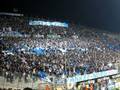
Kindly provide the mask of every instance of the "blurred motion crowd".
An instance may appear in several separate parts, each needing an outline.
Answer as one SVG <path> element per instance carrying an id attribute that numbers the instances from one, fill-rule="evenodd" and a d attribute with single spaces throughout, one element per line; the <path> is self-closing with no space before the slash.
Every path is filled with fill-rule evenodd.
<path id="1" fill-rule="evenodd" d="M 120 62 L 120 40 L 110 37 L 109 36 L 107 32 L 103 32 L 95 29 L 83 27 L 79 26 L 71 25 L 68 28 L 52 26 L 51 27 L 39 25 L 40 26 L 31 26 L 28 24 L 30 19 L 31 20 L 40 20 L 38 19 L 25 17 L 5 16 L 1 16 L 0 19 L 0 55 L 1 59 L 0 60 L 0 75 L 5 77 L 6 78 L 8 82 L 13 82 L 17 77 L 21 81 L 22 77 L 27 82 L 30 77 L 34 80 L 38 79 L 36 78 L 38 77 L 43 78 L 48 76 L 52 76 L 61 77 L 63 74 L 67 76 L 72 76 L 78 74 L 82 75 L 87 74 L 114 69 L 116 69 L 116 64 Z M 52 35 L 54 36 L 51 38 L 47 36 Z M 38 50 L 39 52 L 35 51 Z"/>

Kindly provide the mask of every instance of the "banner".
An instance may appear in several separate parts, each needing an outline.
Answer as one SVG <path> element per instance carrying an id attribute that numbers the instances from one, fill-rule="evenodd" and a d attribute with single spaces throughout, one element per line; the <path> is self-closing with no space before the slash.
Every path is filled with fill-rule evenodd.
<path id="1" fill-rule="evenodd" d="M 68 28 L 68 24 L 67 23 L 55 22 L 43 21 L 38 20 L 40 21 L 31 21 L 33 20 L 29 21 L 29 25 L 37 25 L 50 26 L 55 26 L 64 27 Z"/>
<path id="2" fill-rule="evenodd" d="M 90 74 L 80 75 L 75 75 L 77 76 L 67 78 L 67 83 L 72 83 L 70 82 L 74 83 L 88 80 L 99 78 L 108 76 L 113 75 L 118 73 L 118 70 L 109 70 L 107 71 L 99 72 Z"/>

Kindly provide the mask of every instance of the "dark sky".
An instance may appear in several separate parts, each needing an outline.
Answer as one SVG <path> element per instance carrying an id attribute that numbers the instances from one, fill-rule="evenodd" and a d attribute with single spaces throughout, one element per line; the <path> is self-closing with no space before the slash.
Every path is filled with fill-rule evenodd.
<path id="1" fill-rule="evenodd" d="M 31 15 L 38 15 L 41 17 L 43 17 L 53 19 L 63 20 L 69 22 L 73 22 L 71 21 L 85 25 L 102 29 L 104 29 L 112 31 L 116 31 L 120 32 L 120 0 L 0 0 L 0 11 L 9 11 L 13 9 L 11 8 L 17 8 L 22 12 Z"/>

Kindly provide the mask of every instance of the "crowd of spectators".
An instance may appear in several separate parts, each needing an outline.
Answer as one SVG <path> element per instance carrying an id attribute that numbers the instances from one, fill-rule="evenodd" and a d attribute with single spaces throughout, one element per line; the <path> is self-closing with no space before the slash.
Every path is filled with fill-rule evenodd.
<path id="1" fill-rule="evenodd" d="M 22 90 L 20 89 L 16 89 L 10 88 L 6 89 L 8 88 L 0 88 L 0 90 Z M 26 87 L 28 88 L 24 88 L 23 90 L 33 90 L 33 89 Z"/>
<path id="2" fill-rule="evenodd" d="M 20 82 L 23 77 L 26 82 L 28 82 L 29 77 L 36 81 L 37 77 L 39 77 L 44 78 L 42 77 L 52 76 L 61 77 L 63 74 L 67 76 L 72 76 L 78 74 L 82 75 L 87 74 L 114 69 L 116 69 L 116 64 L 120 62 L 120 40 L 109 37 L 106 32 L 96 31 L 98 30 L 92 29 L 94 30 L 87 28 L 79 28 L 75 26 L 71 26 L 67 28 L 60 27 L 56 27 L 52 26 L 53 27 L 43 26 L 29 26 L 27 23 L 29 19 L 24 17 L 11 17 L 5 16 L 0 18 L 0 35 L 1 33 L 0 41 L 0 58 L 1 56 L 0 63 L 0 75 L 5 77 L 7 81 L 12 83 L 16 78 L 20 78 L 19 79 Z M 1 35 L 7 32 L 14 32 L 18 32 L 21 34 L 25 34 L 29 36 L 31 37 L 11 37 L 7 35 Z M 61 38 L 47 38 L 48 34 L 60 35 Z M 39 54 L 33 50 L 36 48 L 38 48 L 41 50 Z M 33 37 L 33 35 L 39 35 L 37 34 L 45 36 L 43 37 Z M 41 53 L 44 51 L 44 54 Z"/>

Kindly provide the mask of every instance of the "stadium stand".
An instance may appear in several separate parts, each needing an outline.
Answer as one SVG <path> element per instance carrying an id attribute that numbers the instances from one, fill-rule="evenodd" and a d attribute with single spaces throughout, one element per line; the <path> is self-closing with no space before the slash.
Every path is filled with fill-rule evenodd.
<path id="1" fill-rule="evenodd" d="M 0 58 L 1 56 L 0 63 L 0 76 L 5 78 L 7 82 L 13 83 L 16 78 L 18 78 L 20 82 L 24 79 L 25 82 L 29 82 L 30 77 L 31 78 L 35 81 L 39 78 L 45 78 L 51 76 L 58 77 L 62 77 L 62 75 L 66 75 L 67 77 L 71 77 L 77 75 L 81 75 L 90 74 L 96 72 L 106 71 L 108 70 L 117 69 L 116 64 L 120 63 L 120 40 L 116 38 L 112 38 L 108 33 L 97 30 L 93 28 L 84 27 L 72 25 L 70 27 L 66 28 L 67 27 L 47 26 L 40 25 L 36 26 L 30 26 L 28 23 L 31 18 L 22 16 L 23 17 L 11 16 L 0 16 Z M 33 18 L 31 19 L 33 20 L 37 20 L 39 19 Z M 111 35 L 114 34 L 109 32 Z M 23 90 L 27 90 L 29 89 L 25 89 Z"/>

